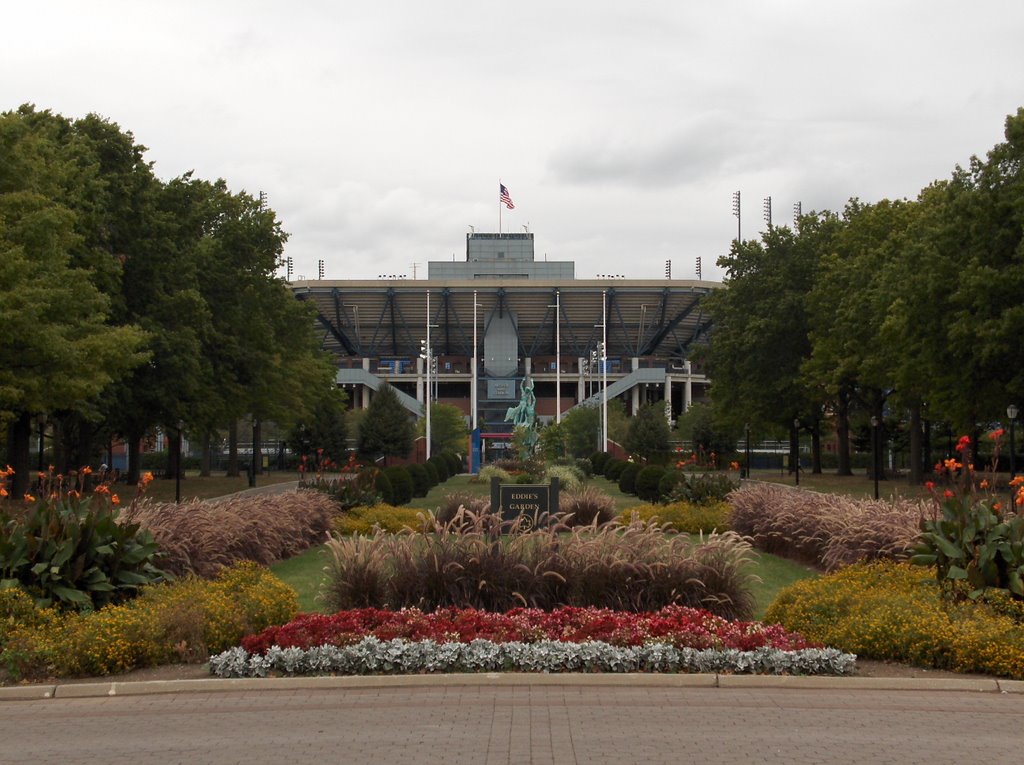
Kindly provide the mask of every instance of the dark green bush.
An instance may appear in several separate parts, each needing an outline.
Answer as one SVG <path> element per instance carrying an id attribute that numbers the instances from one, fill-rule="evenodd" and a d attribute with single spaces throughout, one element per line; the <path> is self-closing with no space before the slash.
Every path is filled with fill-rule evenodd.
<path id="1" fill-rule="evenodd" d="M 135 596 L 141 586 L 173 578 L 158 568 L 159 548 L 148 531 L 142 531 L 138 523 L 118 521 L 119 509 L 105 497 L 98 496 L 81 500 L 73 497 L 35 502 L 18 520 L 0 518 L 0 586 L 21 585 L 39 605 L 92 610 L 108 604 L 122 602 Z"/>
<path id="2" fill-rule="evenodd" d="M 392 505 L 399 506 L 407 504 L 414 497 L 414 484 L 411 476 L 405 466 L 396 465 L 385 468 L 384 472 L 388 477 L 392 485 L 393 497 Z"/>
<path id="3" fill-rule="evenodd" d="M 680 471 L 672 469 L 666 469 L 661 478 L 658 486 L 659 500 L 665 500 L 672 495 L 678 483 L 685 480 L 685 475 Z"/>
<path id="4" fill-rule="evenodd" d="M 320 492 L 329 496 L 339 505 L 340 509 L 344 511 L 356 506 L 369 506 L 377 503 L 380 498 L 380 492 L 376 485 L 376 479 L 380 471 L 376 468 L 368 467 L 361 470 L 353 476 L 340 479 L 329 479 L 319 475 L 307 475 L 299 484 L 299 489 L 307 489 Z"/>
<path id="5" fill-rule="evenodd" d="M 686 474 L 677 470 L 671 470 L 667 473 L 675 473 L 677 477 L 671 491 L 665 498 L 670 502 L 683 501 L 696 503 L 724 501 L 727 495 L 738 487 L 726 473 L 709 472 Z"/>
<path id="6" fill-rule="evenodd" d="M 439 485 L 441 481 L 438 471 L 435 465 L 429 461 L 422 464 L 427 473 L 430 482 L 430 486 L 433 487 Z"/>
<path id="7" fill-rule="evenodd" d="M 425 467 L 420 464 L 413 463 L 405 466 L 413 482 L 413 496 L 418 497 L 425 497 L 431 488 L 430 478 Z"/>
<path id="8" fill-rule="evenodd" d="M 394 505 L 394 488 L 390 479 L 384 470 L 376 471 L 375 487 L 380 496 L 380 500 L 382 503 Z"/>
<path id="9" fill-rule="evenodd" d="M 635 479 L 641 469 L 641 465 L 630 462 L 623 467 L 618 476 L 618 489 L 625 494 L 635 494 Z"/>
<path id="10" fill-rule="evenodd" d="M 592 454 L 589 459 L 595 474 L 603 474 L 603 469 L 605 464 L 610 457 L 610 453 L 598 451 Z"/>
<path id="11" fill-rule="evenodd" d="M 446 460 L 438 455 L 434 455 L 427 461 L 433 465 L 438 474 L 439 483 L 445 483 L 451 476 L 451 474 L 447 460 Z"/>
<path id="12" fill-rule="evenodd" d="M 604 476 L 610 480 L 617 482 L 621 473 L 628 463 L 622 460 L 613 458 L 606 462 L 604 468 Z"/>
<path id="13" fill-rule="evenodd" d="M 449 476 L 454 476 L 463 472 L 463 461 L 461 457 L 452 451 L 446 451 L 441 454 L 447 461 L 449 472 Z"/>
<path id="14" fill-rule="evenodd" d="M 660 481 L 665 473 L 665 469 L 659 465 L 648 465 L 640 470 L 635 479 L 635 487 L 637 496 L 641 499 L 648 502 L 655 502 L 659 500 L 660 496 L 659 487 Z"/>

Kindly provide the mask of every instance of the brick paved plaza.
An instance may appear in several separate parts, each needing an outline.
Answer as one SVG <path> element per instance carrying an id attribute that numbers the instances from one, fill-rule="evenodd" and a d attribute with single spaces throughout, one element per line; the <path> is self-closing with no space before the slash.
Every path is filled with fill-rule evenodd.
<path id="1" fill-rule="evenodd" d="M 510 687 L 476 686 L 270 690 L 55 699 L 0 702 L 0 763 L 130 764 L 169 763 L 382 763 L 466 765 L 485 763 L 850 763 L 927 764 L 1018 761 L 1024 718 L 1024 694 L 962 691 L 778 688 L 595 687 L 563 685 Z"/>

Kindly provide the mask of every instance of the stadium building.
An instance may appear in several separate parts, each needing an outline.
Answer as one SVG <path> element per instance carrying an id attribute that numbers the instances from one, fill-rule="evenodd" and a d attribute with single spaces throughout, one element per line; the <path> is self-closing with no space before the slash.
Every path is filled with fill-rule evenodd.
<path id="1" fill-rule="evenodd" d="M 507 447 L 512 427 L 504 415 L 518 400 L 523 379 L 533 379 L 537 418 L 548 423 L 576 406 L 600 405 L 605 384 L 609 399 L 622 398 L 630 415 L 643 404 L 663 401 L 669 421 L 707 395 L 709 380 L 691 356 L 695 346 L 707 342 L 712 322 L 702 309 L 703 298 L 722 284 L 704 281 L 664 279 L 634 280 L 617 275 L 578 279 L 572 261 L 536 261 L 533 233 L 473 233 L 467 234 L 465 260 L 429 262 L 427 280 L 384 275 L 375 280 L 322 280 L 292 282 L 297 298 L 314 303 L 323 346 L 334 354 L 338 364 L 337 383 L 347 389 L 352 406 L 365 408 L 383 383 L 391 384 L 411 413 L 421 417 L 426 399 L 460 407 L 480 439 L 484 463 Z"/>

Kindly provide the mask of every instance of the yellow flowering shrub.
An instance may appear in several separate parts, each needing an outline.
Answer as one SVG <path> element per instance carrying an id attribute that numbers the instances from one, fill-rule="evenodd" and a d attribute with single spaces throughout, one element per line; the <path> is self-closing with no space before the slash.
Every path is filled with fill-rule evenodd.
<path id="1" fill-rule="evenodd" d="M 722 532 L 730 529 L 729 518 L 731 508 L 726 502 L 712 502 L 705 504 L 697 504 L 685 501 L 679 501 L 667 505 L 655 504 L 642 504 L 633 506 L 623 511 L 618 518 L 620 523 L 627 524 L 634 519 L 645 522 L 655 520 L 659 524 L 668 524 L 677 531 L 692 534 L 701 532 L 708 533 L 716 529 Z"/>
<path id="2" fill-rule="evenodd" d="M 13 625 L 0 657 L 0 664 L 14 676 L 41 675 L 63 676 L 116 674 L 140 667 L 180 661 L 202 661 L 208 656 L 238 644 L 243 635 L 259 632 L 267 627 L 289 621 L 298 611 L 296 593 L 267 570 L 248 561 L 223 570 L 215 580 L 204 580 L 189 576 L 169 584 L 146 587 L 137 599 L 121 605 L 106 607 L 94 612 L 60 614 L 50 609 L 37 609 L 32 619 Z"/>
<path id="3" fill-rule="evenodd" d="M 986 601 L 945 599 L 930 572 L 903 563 L 880 562 L 850 566 L 830 575 L 811 580 L 803 580 L 783 590 L 768 609 L 764 621 L 778 623 L 813 640 L 867 658 L 896 661 L 963 672 L 978 672 L 1024 680 L 1024 609 L 993 592 Z"/>
<path id="4" fill-rule="evenodd" d="M 336 517 L 333 523 L 333 530 L 341 535 L 371 534 L 376 526 L 389 533 L 396 533 L 405 528 L 416 530 L 422 526 L 423 511 L 405 507 L 395 507 L 382 503 L 370 507 L 358 506 L 351 509 L 346 513 Z"/>

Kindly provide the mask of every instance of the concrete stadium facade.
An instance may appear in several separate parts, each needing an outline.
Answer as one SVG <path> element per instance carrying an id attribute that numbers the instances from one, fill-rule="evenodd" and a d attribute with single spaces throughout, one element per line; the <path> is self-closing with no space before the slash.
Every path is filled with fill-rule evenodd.
<path id="1" fill-rule="evenodd" d="M 713 323 L 702 307 L 703 299 L 722 284 L 695 280 L 575 279 L 571 263 L 534 262 L 532 234 L 468 235 L 466 262 L 430 262 L 427 279 L 323 280 L 292 282 L 296 298 L 315 304 L 323 347 L 333 353 L 338 364 L 337 383 L 347 389 L 353 406 L 365 408 L 382 383 L 395 387 L 410 412 L 418 416 L 426 399 L 455 405 L 483 432 L 493 437 L 512 432 L 504 412 L 519 399 L 520 383 L 529 376 L 534 384 L 537 417 L 547 423 L 575 406 L 599 404 L 605 380 L 609 398 L 622 398 L 630 415 L 644 403 L 663 402 L 670 420 L 707 396 L 710 380 L 691 358 L 694 348 L 709 341 Z M 432 364 L 429 372 L 424 350 L 429 331 Z"/>

